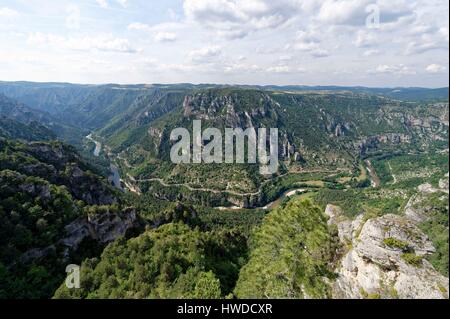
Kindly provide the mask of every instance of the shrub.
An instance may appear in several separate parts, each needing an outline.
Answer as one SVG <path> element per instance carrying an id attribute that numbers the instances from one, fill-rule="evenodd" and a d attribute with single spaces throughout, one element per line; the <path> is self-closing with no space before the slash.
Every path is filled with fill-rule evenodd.
<path id="1" fill-rule="evenodd" d="M 395 238 L 390 237 L 384 239 L 383 242 L 385 245 L 391 248 L 395 248 L 399 249 L 403 251 L 408 251 L 409 247 L 408 243 L 405 242 L 397 239 Z"/>
<path id="2" fill-rule="evenodd" d="M 400 257 L 407 263 L 416 267 L 418 267 L 422 265 L 422 260 L 423 258 L 412 253 L 405 253 Z"/>

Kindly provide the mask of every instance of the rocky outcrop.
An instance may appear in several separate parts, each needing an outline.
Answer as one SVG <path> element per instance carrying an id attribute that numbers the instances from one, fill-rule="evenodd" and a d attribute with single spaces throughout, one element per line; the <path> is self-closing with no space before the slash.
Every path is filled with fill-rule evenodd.
<path id="1" fill-rule="evenodd" d="M 88 172 L 82 170 L 75 164 L 69 164 L 66 170 L 66 180 L 61 182 L 66 185 L 67 185 L 70 191 L 75 198 L 80 199 L 90 205 L 110 205 L 116 203 L 117 200 L 110 188 L 97 177 Z"/>
<path id="2" fill-rule="evenodd" d="M 439 180 L 439 188 L 445 192 L 448 193 L 449 191 L 449 173 L 447 173 L 444 178 Z"/>
<path id="3" fill-rule="evenodd" d="M 444 178 L 439 180 L 439 187 L 437 188 L 428 183 L 422 184 L 417 187 L 418 193 L 411 196 L 408 202 L 405 207 L 405 216 L 412 221 L 418 223 L 422 222 L 427 221 L 432 214 L 435 209 L 432 205 L 427 204 L 427 199 L 434 194 L 438 193 L 442 202 L 448 203 L 448 197 L 449 192 L 448 181 L 448 172 Z M 447 205 L 447 212 L 448 210 L 448 204 Z"/>
<path id="4" fill-rule="evenodd" d="M 34 261 L 39 260 L 48 256 L 56 253 L 56 247 L 53 245 L 47 247 L 42 249 L 40 248 L 36 248 L 29 250 L 22 254 L 20 258 L 19 259 L 20 263 L 26 264 L 32 262 L 30 261 Z M 16 264 L 14 263 L 11 265 L 13 266 Z"/>
<path id="5" fill-rule="evenodd" d="M 325 212 L 330 218 L 328 223 L 337 225 L 341 242 L 347 249 L 339 263 L 336 270 L 338 277 L 333 284 L 333 298 L 349 298 L 353 299 L 368 298 L 448 298 L 449 283 L 448 279 L 435 270 L 432 266 L 424 257 L 436 251 L 429 240 L 413 222 L 405 217 L 391 214 L 369 219 L 364 222 L 363 214 L 355 220 L 351 221 L 341 214 L 339 208 L 329 205 Z"/>
<path id="6" fill-rule="evenodd" d="M 397 144 L 410 143 L 411 139 L 408 135 L 400 133 L 389 133 L 385 134 L 381 134 L 364 138 L 357 143 L 355 145 L 359 152 L 359 154 L 365 154 L 366 152 L 377 148 L 379 144 L 384 144 L 388 143 L 393 144 Z"/>
<path id="7" fill-rule="evenodd" d="M 276 110 L 280 106 L 269 95 L 263 92 L 257 92 L 249 95 L 245 91 L 241 92 L 223 92 L 206 91 L 186 96 L 183 103 L 184 117 L 192 117 L 199 120 L 211 120 L 226 127 L 238 128 L 236 127 L 244 128 L 253 127 L 255 123 L 259 123 L 259 119 L 271 119 L 275 121 L 278 117 Z"/>
<path id="8" fill-rule="evenodd" d="M 81 242 L 85 239 L 89 238 L 98 242 L 101 244 L 105 244 L 125 235 L 128 230 L 136 226 L 137 216 L 135 209 L 129 208 L 117 213 L 110 212 L 83 217 L 76 220 L 65 227 L 67 236 L 59 242 L 71 250 L 76 250 Z"/>
<path id="9" fill-rule="evenodd" d="M 57 253 L 58 247 L 63 246 L 63 255 L 66 259 L 71 251 L 76 251 L 81 243 L 86 239 L 90 239 L 104 245 L 120 237 L 125 235 L 127 231 L 137 226 L 137 214 L 134 208 L 128 208 L 118 213 L 108 212 L 101 214 L 97 214 L 85 217 L 81 217 L 66 226 L 65 229 L 67 235 L 56 244 L 43 248 L 34 248 L 23 253 L 19 259 L 21 263 L 28 263 L 37 261 Z"/>
<path id="10" fill-rule="evenodd" d="M 417 127 L 423 130 L 430 130 L 434 127 L 439 127 L 440 130 L 444 127 L 442 126 L 448 126 L 448 114 L 442 113 L 440 117 L 431 116 L 423 117 L 419 117 L 411 115 L 405 115 L 403 119 L 403 122 L 406 126 L 411 127 Z M 446 117 L 447 115 L 447 120 L 445 119 Z"/>
<path id="11" fill-rule="evenodd" d="M 329 115 L 325 115 L 326 119 L 326 123 L 325 127 L 328 133 L 332 134 L 335 137 L 339 137 L 344 136 L 347 132 L 351 130 L 351 128 L 352 124 L 348 122 L 340 122 L 335 118 Z"/>

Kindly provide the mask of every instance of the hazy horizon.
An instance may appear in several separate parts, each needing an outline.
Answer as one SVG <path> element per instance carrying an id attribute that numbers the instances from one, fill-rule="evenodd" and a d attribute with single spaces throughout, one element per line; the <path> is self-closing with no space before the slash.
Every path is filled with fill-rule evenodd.
<path id="1" fill-rule="evenodd" d="M 149 86 L 154 85 L 168 86 L 173 85 L 184 85 L 203 86 L 207 85 L 216 86 L 237 86 L 260 87 L 295 87 L 316 88 L 320 87 L 353 88 L 384 89 L 428 89 L 432 90 L 437 89 L 448 89 L 450 86 L 438 86 L 434 87 L 416 86 L 374 86 L 352 85 L 320 84 L 322 85 L 298 84 L 262 84 L 240 83 L 204 83 L 200 82 L 196 83 L 188 82 L 184 82 L 164 83 L 160 82 L 146 83 L 141 82 L 131 83 L 123 83 L 111 81 L 112 82 L 96 83 L 87 83 L 64 81 L 40 81 L 18 80 L 0 80 L 0 83 L 24 83 L 47 84 L 66 84 L 70 85 L 93 86 L 118 85 L 119 86 L 134 86 L 145 85 Z"/>

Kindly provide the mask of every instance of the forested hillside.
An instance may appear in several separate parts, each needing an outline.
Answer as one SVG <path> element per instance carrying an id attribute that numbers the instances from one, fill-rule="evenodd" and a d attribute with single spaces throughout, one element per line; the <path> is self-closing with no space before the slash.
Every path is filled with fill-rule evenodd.
<path id="1" fill-rule="evenodd" d="M 123 206 L 114 189 L 104 179 L 90 171 L 90 166 L 82 160 L 72 147 L 58 142 L 37 142 L 26 144 L 0 138 L 0 283 L 0 298 L 42 298 L 51 296 L 64 277 L 65 266 L 78 254 L 90 256 L 89 245 L 79 250 L 78 246 L 84 241 L 89 239 L 88 225 L 83 225 L 88 215 L 90 222 L 95 223 L 96 215 L 118 214 Z M 99 240 L 103 245 L 108 241 Z M 96 230 L 99 234 L 106 230 Z"/>
<path id="2" fill-rule="evenodd" d="M 0 298 L 424 298 L 448 298 L 448 125 L 449 121 L 448 88 L 432 90 L 415 88 L 383 89 L 336 87 L 274 87 L 207 85 L 80 85 L 59 83 L 0 82 Z M 170 161 L 170 131 L 177 127 L 192 129 L 193 120 L 202 120 L 203 129 L 216 126 L 222 133 L 225 128 L 279 128 L 279 169 L 274 175 L 261 175 L 257 164 L 175 164 Z M 81 264 L 81 289 L 68 289 L 64 282 L 67 264 Z"/>

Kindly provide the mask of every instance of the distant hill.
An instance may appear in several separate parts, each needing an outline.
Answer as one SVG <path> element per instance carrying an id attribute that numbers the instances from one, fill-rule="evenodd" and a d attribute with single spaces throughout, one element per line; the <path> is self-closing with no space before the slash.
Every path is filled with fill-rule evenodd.
<path id="1" fill-rule="evenodd" d="M 448 102 L 440 102 L 448 99 L 448 88 L 437 89 L 417 88 L 382 88 L 319 86 L 237 86 L 206 84 L 151 84 L 121 85 L 117 84 L 87 85 L 60 83 L 0 82 L 0 91 L 19 102 L 11 109 L 22 110 L 16 117 L 32 114 L 33 118 L 40 117 L 39 123 L 48 127 L 67 141 L 71 137 L 72 144 L 79 143 L 88 132 L 94 132 L 115 156 L 120 156 L 121 169 L 134 178 L 159 178 L 167 184 L 204 185 L 233 192 L 255 194 L 246 199 L 215 195 L 201 200 L 209 203 L 224 203 L 224 197 L 240 206 L 250 206 L 265 203 L 275 196 L 274 187 L 267 186 L 266 192 L 261 190 L 264 180 L 256 171 L 258 165 L 213 167 L 173 166 L 169 160 L 171 143 L 169 137 L 171 129 L 178 127 L 190 128 L 194 119 L 203 119 L 205 126 L 226 127 L 278 127 L 280 136 L 279 142 L 280 174 L 286 170 L 315 170 L 322 168 L 345 171 L 357 170 L 359 160 L 368 154 L 382 150 L 397 151 L 412 151 L 443 147 L 448 139 Z M 156 182 L 143 184 L 143 192 L 157 192 L 161 197 L 173 200 L 181 195 L 196 203 L 198 192 L 187 191 L 184 186 L 182 195 L 179 188 L 161 187 Z M 281 184 L 278 191 L 284 188 Z"/>
<path id="2" fill-rule="evenodd" d="M 306 92 L 316 91 L 361 93 L 377 95 L 408 101 L 448 101 L 449 91 L 448 87 L 432 89 L 428 88 L 403 87 L 393 88 L 379 88 L 340 86 L 305 86 L 299 85 L 281 86 L 227 85 L 182 83 L 178 84 L 145 84 L 125 85 L 115 84 L 93 85 L 62 83 L 7 82 L 0 81 L 0 92 L 11 98 L 15 99 L 38 110 L 62 117 L 72 115 L 66 119 L 74 124 L 81 120 L 86 121 L 86 126 L 92 126 L 101 125 L 103 120 L 110 119 L 126 108 L 139 97 L 153 94 L 159 91 L 175 91 L 182 92 L 212 88 L 239 88 L 272 91 L 283 91 Z"/>
<path id="3" fill-rule="evenodd" d="M 34 121 L 27 124 L 22 123 L 12 119 L 0 115 L 0 137 L 11 139 L 19 139 L 27 141 L 48 140 L 52 140 L 56 139 L 55 133 L 50 130 L 46 127 Z"/>
<path id="4" fill-rule="evenodd" d="M 0 116 L 1 120 L 0 133 L 2 137 L 23 139 L 31 141 L 36 140 L 49 140 L 58 137 L 73 144 L 78 144 L 81 138 L 87 134 L 87 131 L 78 126 L 74 126 L 63 120 L 59 120 L 52 115 L 45 111 L 35 109 L 4 95 L 0 93 Z"/>

